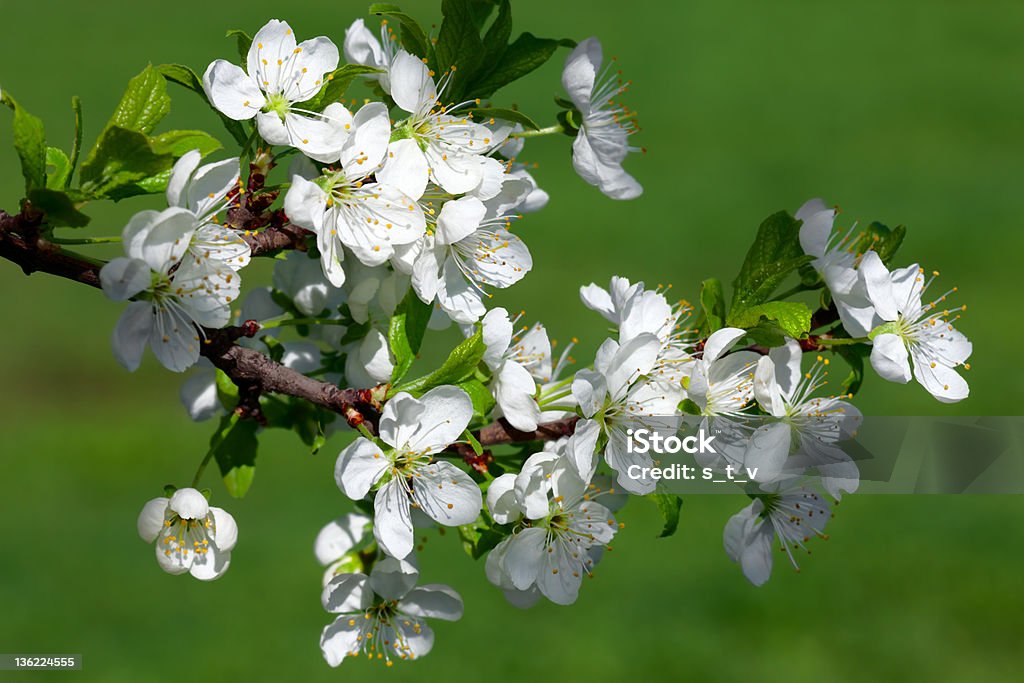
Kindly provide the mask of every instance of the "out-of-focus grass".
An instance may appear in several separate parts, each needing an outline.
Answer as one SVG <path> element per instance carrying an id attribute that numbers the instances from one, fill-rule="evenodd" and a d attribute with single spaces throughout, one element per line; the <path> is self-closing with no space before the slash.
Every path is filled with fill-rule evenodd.
<path id="1" fill-rule="evenodd" d="M 635 85 L 626 100 L 640 113 L 647 154 L 628 163 L 648 190 L 636 203 L 612 203 L 576 179 L 568 162 L 568 139 L 531 140 L 523 157 L 540 164 L 536 177 L 553 196 L 549 208 L 518 227 L 535 255 L 536 271 L 494 301 L 545 321 L 556 338 L 582 337 L 578 356 L 584 363 L 605 334 L 603 321 L 574 304 L 578 285 L 622 273 L 694 298 L 703 277 L 732 278 L 760 218 L 819 194 L 843 206 L 842 221 L 878 220 L 911 228 L 901 259 L 939 269 L 969 310 L 960 327 L 976 342 L 969 401 L 941 407 L 915 385 L 899 387 L 871 379 L 861 396 L 866 412 L 878 414 L 1001 414 L 1016 412 L 1024 393 L 1010 348 L 1024 329 L 1010 309 L 1010 282 L 1024 241 L 1018 229 L 1024 10 L 1016 3 L 868 2 L 842 6 L 810 2 L 560 3 L 514 0 L 517 29 L 555 37 L 599 35 Z M 149 363 L 136 375 L 127 375 L 112 361 L 107 340 L 120 307 L 81 286 L 36 275 L 26 279 L 10 264 L 0 263 L 5 328 L 0 344 L 0 613 L 0 651 L 84 652 L 86 681 L 156 681 L 186 674 L 202 679 L 328 678 L 315 643 L 326 616 L 317 606 L 319 574 L 310 549 L 318 526 L 347 507 L 330 476 L 338 439 L 314 458 L 289 434 L 265 433 L 256 483 L 246 500 L 230 501 L 213 479 L 216 500 L 236 513 L 242 534 L 232 570 L 212 586 L 163 575 L 133 529 L 138 507 L 166 482 L 186 483 L 207 442 L 210 426 L 190 424 L 175 401 L 179 380 Z M 771 583 L 751 588 L 721 551 L 721 525 L 745 503 L 741 497 L 690 496 L 677 537 L 655 541 L 658 524 L 651 505 L 636 500 L 621 514 L 627 525 L 572 609 L 545 605 L 524 613 L 511 608 L 449 535 L 431 533 L 422 561 L 425 580 L 451 582 L 466 598 L 466 618 L 438 626 L 436 651 L 419 663 L 388 671 L 396 680 L 423 678 L 518 680 L 525 677 L 725 680 L 752 676 L 772 680 L 1015 680 L 1019 675 L 1021 545 L 1012 536 L 1024 520 L 1021 499 L 1001 497 L 850 497 L 798 576 L 779 561 Z M 176 3 L 1 3 L 0 85 L 46 122 L 52 145 L 70 141 L 70 94 L 84 97 L 87 143 L 98 132 L 129 78 L 148 62 L 184 62 L 201 71 L 210 60 L 235 54 L 223 31 L 237 26 L 254 32 L 268 17 L 288 18 L 301 37 L 327 33 L 340 43 L 343 28 L 364 9 L 361 3 L 288 7 L 258 0 L 239 6 L 182 0 Z M 553 114 L 562 54 L 499 103 L 517 103 L 545 125 Z M 175 90 L 170 126 L 218 128 L 217 120 L 186 92 Z M 132 212 L 156 203 L 134 200 L 95 210 L 90 234 L 115 234 Z M 20 176 L 10 148 L 0 154 L 0 205 L 10 210 L 19 198 Z M 352 662 L 337 674 L 362 679 L 382 674 L 365 662 Z M 427 20 L 437 16 L 437 4 L 423 0 L 402 5 Z M 0 145 L 10 143 L 9 118 L 0 113 Z M 248 283 L 266 275 L 262 266 L 245 274 Z"/>

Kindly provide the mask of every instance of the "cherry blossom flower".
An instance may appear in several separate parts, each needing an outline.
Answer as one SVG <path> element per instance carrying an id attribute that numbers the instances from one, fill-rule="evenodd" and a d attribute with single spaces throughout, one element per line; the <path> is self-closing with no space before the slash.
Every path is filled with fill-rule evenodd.
<path id="1" fill-rule="evenodd" d="M 468 394 L 456 387 L 443 386 L 430 390 L 418 399 L 405 392 L 398 393 L 386 402 L 379 426 L 380 438 L 389 448 L 385 451 L 364 436 L 357 439 L 339 453 L 334 475 L 340 489 L 352 500 L 361 500 L 376 485 L 374 535 L 381 548 L 392 557 L 404 558 L 412 552 L 414 543 L 411 511 L 414 507 L 444 526 L 459 526 L 476 520 L 482 505 L 480 489 L 466 473 L 447 462 L 433 460 L 432 456 L 455 442 L 465 430 L 474 411 Z"/>
<path id="2" fill-rule="evenodd" d="M 433 647 L 434 635 L 425 619 L 459 620 L 463 613 L 463 600 L 452 588 L 441 584 L 428 584 L 417 587 L 418 571 L 411 563 L 393 558 L 384 558 L 376 563 L 368 576 L 361 573 L 338 574 L 324 587 L 321 601 L 326 611 L 340 615 L 322 631 L 320 646 L 326 661 L 333 667 L 339 666 L 345 658 L 363 654 L 371 660 L 381 660 L 391 667 L 393 659 L 412 660 L 427 655 Z"/>
<path id="3" fill-rule="evenodd" d="M 146 503 L 139 516 L 137 525 L 140 537 L 148 543 L 156 542 L 156 557 L 161 569 L 172 574 L 188 573 L 204 582 L 218 578 L 229 568 L 231 552 L 236 543 L 238 531 L 234 518 L 221 508 L 210 506 L 203 494 L 193 488 L 177 489 L 170 497 L 155 498 Z"/>

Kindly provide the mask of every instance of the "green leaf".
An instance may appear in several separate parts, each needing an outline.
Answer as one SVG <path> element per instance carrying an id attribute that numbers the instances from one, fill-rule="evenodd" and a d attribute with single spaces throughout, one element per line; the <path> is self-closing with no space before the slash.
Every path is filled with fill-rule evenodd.
<path id="1" fill-rule="evenodd" d="M 747 329 L 758 327 L 763 319 L 772 323 L 782 331 L 785 335 L 794 339 L 799 339 L 805 336 L 810 330 L 812 312 L 808 306 L 801 302 L 793 302 L 773 301 L 743 309 L 730 315 L 728 319 L 729 326 Z"/>
<path id="2" fill-rule="evenodd" d="M 469 396 L 472 402 L 474 413 L 474 421 L 483 421 L 492 411 L 496 403 L 489 388 L 476 378 L 470 378 L 455 385 L 464 390 Z"/>
<path id="3" fill-rule="evenodd" d="M 838 345 L 830 348 L 846 361 L 850 365 L 851 371 L 842 383 L 843 391 L 851 396 L 859 392 L 864 379 L 865 360 L 870 354 L 871 347 L 866 344 L 853 344 L 849 345 Z"/>
<path id="4" fill-rule="evenodd" d="M 558 40 L 538 38 L 529 33 L 523 33 L 504 51 L 500 59 L 489 72 L 479 74 L 466 95 L 468 97 L 487 98 L 504 86 L 523 77 L 544 64 L 554 53 L 560 44 Z"/>
<path id="5" fill-rule="evenodd" d="M 458 531 L 460 539 L 467 554 L 474 559 L 478 559 L 496 546 L 506 535 L 500 528 L 491 524 L 490 520 L 482 514 L 477 520 L 470 524 L 459 526 Z"/>
<path id="6" fill-rule="evenodd" d="M 440 368 L 427 375 L 398 386 L 393 386 L 388 393 L 389 397 L 401 391 L 405 391 L 415 396 L 419 396 L 432 388 L 443 385 L 458 384 L 470 378 L 482 360 L 486 348 L 482 338 L 482 332 L 478 329 L 476 333 L 455 347 Z"/>
<path id="7" fill-rule="evenodd" d="M 511 6 L 509 0 L 502 0 L 499 4 L 498 15 L 485 34 L 483 41 L 484 51 L 482 64 L 496 64 L 506 51 L 512 28 Z M 488 3 L 488 15 L 493 7 L 492 3 Z"/>
<path id="8" fill-rule="evenodd" d="M 174 161 L 173 155 L 154 151 L 149 138 L 143 133 L 112 126 L 104 132 L 81 169 L 81 187 L 83 192 L 94 197 L 107 197 L 118 199 L 137 194 L 142 194 L 146 191 L 134 185 L 138 182 L 170 169 Z"/>
<path id="9" fill-rule="evenodd" d="M 71 172 L 71 164 L 70 160 L 63 150 L 53 147 L 46 147 L 46 187 L 50 189 L 60 190 L 65 188 L 67 180 Z"/>
<path id="10" fill-rule="evenodd" d="M 800 222 L 783 211 L 768 217 L 760 226 L 754 242 L 750 248 L 740 271 L 733 283 L 734 292 L 731 310 L 733 316 L 739 315 L 744 309 L 766 302 L 781 283 L 790 273 L 811 260 L 810 256 L 805 255 L 799 241 Z"/>
<path id="11" fill-rule="evenodd" d="M 46 187 L 46 162 L 47 156 L 44 125 L 42 121 L 25 110 L 5 91 L 2 95 L 2 102 L 13 111 L 13 143 L 21 163 L 22 174 L 25 180 L 26 191 Z"/>
<path id="12" fill-rule="evenodd" d="M 901 245 L 906 235 L 906 227 L 901 225 L 891 229 L 879 222 L 872 222 L 858 241 L 856 248 L 859 254 L 871 249 L 877 253 L 884 264 L 888 265 Z"/>
<path id="13" fill-rule="evenodd" d="M 405 13 L 396 5 L 385 3 L 376 3 L 369 6 L 368 13 L 377 15 L 393 17 L 399 21 L 401 28 L 401 42 L 403 47 L 412 54 L 423 58 L 427 58 L 429 63 L 434 63 L 435 59 L 429 38 L 417 21 Z"/>
<path id="14" fill-rule="evenodd" d="M 422 302 L 411 287 L 396 309 L 389 325 L 388 336 L 390 350 L 395 359 L 391 381 L 394 385 L 404 377 L 412 365 L 421 346 L 432 311 L 431 306 Z"/>
<path id="15" fill-rule="evenodd" d="M 454 68 L 443 94 L 448 103 L 462 102 L 466 86 L 473 81 L 483 62 L 484 48 L 479 32 L 479 27 L 475 21 L 471 0 L 442 0 L 442 10 L 443 18 L 435 47 L 438 74 L 443 74 Z"/>
<path id="16" fill-rule="evenodd" d="M 233 411 L 221 419 L 220 424 L 210 440 L 210 451 L 217 462 L 228 493 L 235 498 L 242 498 L 251 486 L 254 477 L 258 443 L 256 435 L 259 424 L 252 420 L 243 420 Z"/>
<path id="17" fill-rule="evenodd" d="M 106 128 L 116 127 L 148 134 L 152 132 L 156 126 L 170 111 L 170 99 L 166 92 L 166 83 L 159 71 L 150 65 L 138 75 L 130 80 L 126 91 L 107 124 Z"/>
<path id="18" fill-rule="evenodd" d="M 512 109 L 494 108 L 476 108 L 469 111 L 477 121 L 488 119 L 498 119 L 514 123 L 521 123 L 526 129 L 538 130 L 539 126 L 528 116 L 520 111 Z"/>
<path id="19" fill-rule="evenodd" d="M 678 526 L 680 515 L 680 511 L 682 504 L 682 498 L 674 494 L 667 494 L 653 493 L 644 497 L 655 503 L 660 513 L 664 523 L 663 529 L 658 537 L 660 538 L 672 536 L 676 531 Z"/>
<path id="20" fill-rule="evenodd" d="M 702 329 L 708 334 L 724 327 L 726 314 L 724 292 L 721 282 L 716 277 L 702 281 L 700 296 L 700 302 L 703 321 Z"/>
<path id="21" fill-rule="evenodd" d="M 89 223 L 90 217 L 80 212 L 71 197 L 62 190 L 47 188 L 36 188 L 28 192 L 27 197 L 31 204 L 45 213 L 49 224 L 55 227 L 84 227 Z"/>
<path id="22" fill-rule="evenodd" d="M 236 45 L 238 53 L 240 59 L 239 64 L 245 67 L 247 63 L 248 53 L 253 41 L 252 37 L 245 31 L 238 29 L 231 29 L 226 32 L 226 38 L 236 38 Z"/>
<path id="23" fill-rule="evenodd" d="M 203 157 L 222 148 L 221 144 L 217 139 L 202 131 L 194 130 L 176 130 L 159 134 L 150 139 L 152 150 L 158 154 L 170 154 L 175 157 L 179 157 L 193 150 L 198 150 Z"/>
<path id="24" fill-rule="evenodd" d="M 214 108 L 210 102 L 200 79 L 196 73 L 189 67 L 177 64 L 164 64 L 156 67 L 166 80 L 182 86 L 199 95 L 203 100 L 220 118 L 225 128 L 236 142 L 240 145 L 246 145 L 248 136 L 242 123 L 229 118 Z"/>
<path id="25" fill-rule="evenodd" d="M 380 69 L 357 64 L 345 64 L 334 71 L 326 77 L 325 82 L 320 91 L 314 97 L 296 106 L 302 109 L 321 111 L 329 105 L 336 102 L 341 102 L 352 82 L 357 76 L 383 73 Z"/>

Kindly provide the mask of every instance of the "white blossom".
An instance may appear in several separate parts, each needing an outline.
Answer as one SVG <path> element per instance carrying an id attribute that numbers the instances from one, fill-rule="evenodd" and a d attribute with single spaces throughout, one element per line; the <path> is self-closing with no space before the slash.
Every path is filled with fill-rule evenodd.
<path id="1" fill-rule="evenodd" d="M 830 507 L 819 495 L 805 488 L 794 486 L 790 483 L 771 491 L 759 494 L 751 504 L 732 517 L 726 525 L 723 536 L 725 549 L 731 560 L 739 563 L 746 578 L 755 585 L 761 586 L 770 578 L 773 562 L 772 545 L 776 538 L 798 572 L 799 568 L 793 554 L 793 550 L 806 548 L 806 544 L 812 536 L 827 538 L 822 531 L 831 515 Z"/>
<path id="2" fill-rule="evenodd" d="M 213 259 L 184 258 L 195 232 L 195 215 L 185 208 L 170 208 L 161 212 L 143 211 L 133 217 L 123 231 L 122 239 L 126 257 L 116 258 L 103 267 L 100 274 L 102 288 L 109 298 L 120 301 L 136 298 L 128 306 L 117 323 L 113 336 L 113 350 L 118 361 L 129 370 L 137 370 L 147 343 L 164 367 L 180 373 L 198 361 L 202 331 L 198 326 L 219 328 L 227 324 L 231 318 L 230 304 L 238 295 L 240 283 L 235 271 Z"/>
<path id="3" fill-rule="evenodd" d="M 183 488 L 175 491 L 170 498 L 160 497 L 147 502 L 140 513 L 137 524 L 139 536 L 148 543 L 156 542 L 156 557 L 161 569 L 172 574 L 189 573 L 197 579 L 208 581 L 218 578 L 229 568 L 231 552 L 236 543 L 238 530 L 234 518 L 221 508 L 210 506 L 203 494 L 193 488 Z"/>
<path id="4" fill-rule="evenodd" d="M 334 161 L 346 138 L 344 107 L 336 103 L 329 105 L 320 113 L 301 109 L 297 105 L 311 98 L 319 92 L 327 76 L 338 67 L 339 51 L 331 40 L 323 36 L 297 43 L 291 27 L 284 21 L 271 20 L 255 34 L 247 56 L 246 70 L 225 60 L 217 60 L 210 64 L 203 77 L 204 90 L 212 105 L 229 118 L 241 121 L 255 118 L 260 136 L 269 144 L 294 146 L 312 158 L 322 161 Z"/>
<path id="5" fill-rule="evenodd" d="M 410 244 L 423 236 L 426 226 L 424 215 L 418 203 L 395 186 L 381 180 L 381 173 L 371 178 L 385 159 L 391 134 L 387 108 L 381 103 L 369 103 L 361 108 L 350 121 L 351 132 L 336 159 L 341 169 L 328 169 L 320 176 L 311 180 L 295 175 L 285 199 L 285 209 L 292 222 L 315 232 L 324 273 L 335 287 L 343 286 L 346 276 L 342 264 L 344 246 L 363 263 L 369 266 L 381 265 L 394 255 L 396 246 Z"/>
<path id="6" fill-rule="evenodd" d="M 926 305 L 922 301 L 922 295 L 938 273 L 926 282 L 924 270 L 916 264 L 889 272 L 875 252 L 868 252 L 861 263 L 859 274 L 870 299 L 883 323 L 871 331 L 872 349 L 870 358 L 872 366 L 883 379 L 906 384 L 912 375 L 931 394 L 942 403 L 954 403 L 969 396 L 969 385 L 955 369 L 959 366 L 969 367 L 966 363 L 973 350 L 972 343 L 951 324 L 960 317 L 957 313 L 967 307 L 939 308 L 956 287 Z"/>
<path id="7" fill-rule="evenodd" d="M 590 574 L 600 552 L 615 536 L 618 525 L 610 509 L 595 500 L 603 492 L 579 476 L 569 462 L 556 452 L 544 451 L 528 458 L 519 474 L 503 474 L 493 481 L 488 489 L 487 506 L 494 520 L 501 524 L 515 524 L 515 531 L 492 550 L 487 559 L 486 568 L 488 579 L 503 590 L 510 601 L 520 607 L 529 607 L 541 595 L 558 604 L 567 605 L 576 601 L 583 576 Z"/>
<path id="8" fill-rule="evenodd" d="M 335 668 L 346 658 L 363 654 L 370 659 L 382 660 L 390 667 L 394 659 L 411 660 L 427 655 L 432 648 L 435 637 L 425 619 L 459 620 L 463 613 L 463 604 L 460 596 L 450 587 L 440 584 L 428 584 L 417 587 L 418 571 L 411 563 L 393 558 L 384 558 L 376 563 L 368 576 L 361 573 L 346 573 L 335 576 L 325 587 L 322 594 L 322 604 L 327 611 L 338 615 L 334 622 L 327 626 L 321 635 L 320 646 L 326 661 Z"/>
<path id="9" fill-rule="evenodd" d="M 415 507 L 440 524 L 451 527 L 467 524 L 477 519 L 482 503 L 480 489 L 466 473 L 445 461 L 434 461 L 432 456 L 455 442 L 465 430 L 474 411 L 468 394 L 457 387 L 444 386 L 429 390 L 419 400 L 404 392 L 398 393 L 385 404 L 379 426 L 380 438 L 389 448 L 385 451 L 364 436 L 356 439 L 339 454 L 334 475 L 340 489 L 352 500 L 361 500 L 376 485 L 374 535 L 381 548 L 392 557 L 403 558 L 412 553 L 414 542 L 411 509 Z"/>
<path id="10" fill-rule="evenodd" d="M 634 113 L 616 99 L 629 88 L 629 83 L 623 83 L 614 69 L 614 61 L 602 69 L 603 54 L 600 42 L 592 37 L 580 42 L 566 60 L 562 76 L 563 86 L 582 117 L 578 133 L 573 145 L 573 165 L 577 172 L 586 182 L 597 187 L 608 197 L 619 200 L 633 199 L 641 195 L 643 190 L 640 184 L 621 167 L 628 153 L 640 150 L 630 145 L 627 138 L 638 129 Z"/>

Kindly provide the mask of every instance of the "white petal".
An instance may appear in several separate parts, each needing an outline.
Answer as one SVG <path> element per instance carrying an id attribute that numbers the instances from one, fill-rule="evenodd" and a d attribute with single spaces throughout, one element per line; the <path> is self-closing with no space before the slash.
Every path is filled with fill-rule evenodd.
<path id="1" fill-rule="evenodd" d="M 282 75 L 285 71 L 282 67 L 285 59 L 291 59 L 297 45 L 293 31 L 287 23 L 273 18 L 259 30 L 254 37 L 247 56 L 247 70 L 252 79 L 266 92 L 279 92 L 283 90 Z"/>
<path id="2" fill-rule="evenodd" d="M 385 62 L 385 56 L 381 45 L 373 33 L 366 28 L 364 20 L 360 18 L 355 20 L 346 30 L 343 46 L 343 51 L 347 62 L 357 64 L 379 68 L 385 68 L 389 65 Z"/>
<path id="3" fill-rule="evenodd" d="M 314 551 L 318 561 L 322 565 L 327 565 L 338 560 L 364 539 L 368 525 L 373 521 L 370 517 L 357 513 L 346 513 L 323 527 L 317 536 L 314 545 Z"/>
<path id="4" fill-rule="evenodd" d="M 265 97 L 254 81 L 238 66 L 223 60 L 216 60 L 208 66 L 203 78 L 204 91 L 213 106 L 227 117 L 236 120 L 247 120 L 253 118 L 266 103 Z"/>
<path id="5" fill-rule="evenodd" d="M 521 516 L 521 511 L 517 502 L 515 489 L 516 475 L 511 473 L 505 473 L 494 479 L 487 490 L 487 508 L 492 518 L 499 524 L 507 524 L 517 520 Z"/>
<path id="6" fill-rule="evenodd" d="M 525 590 L 533 584 L 542 568 L 542 558 L 545 546 L 546 530 L 538 527 L 524 528 L 513 536 L 509 543 L 504 559 L 504 567 L 513 585 L 520 590 Z"/>
<path id="7" fill-rule="evenodd" d="M 437 98 L 436 90 L 428 68 L 420 59 L 401 49 L 395 56 L 389 69 L 389 78 L 392 98 L 399 107 L 409 113 L 419 113 L 427 110 L 433 106 Z"/>
<path id="8" fill-rule="evenodd" d="M 183 372 L 198 361 L 200 338 L 192 320 L 184 316 L 181 312 L 164 309 L 158 311 L 150 327 L 149 344 L 155 356 L 164 367 L 173 372 Z"/>
<path id="9" fill-rule="evenodd" d="M 752 471 L 756 468 L 756 472 L 752 477 L 755 482 L 772 482 L 778 478 L 789 457 L 792 438 L 792 427 L 786 422 L 773 422 L 758 427 L 750 437 L 744 458 L 743 466 Z"/>
<path id="10" fill-rule="evenodd" d="M 379 102 L 372 102 L 365 105 L 356 113 L 351 123 L 353 131 L 345 142 L 340 155 L 340 162 L 350 179 L 362 178 L 374 171 L 382 164 L 388 150 L 391 133 L 391 126 L 386 106 Z"/>
<path id="11" fill-rule="evenodd" d="M 324 82 L 324 77 L 338 67 L 339 53 L 337 46 L 327 37 L 322 36 L 302 41 L 290 54 L 283 58 L 284 68 L 281 74 L 283 93 L 290 101 L 300 102 L 311 98 L 319 92 Z"/>
<path id="12" fill-rule="evenodd" d="M 361 640 L 368 623 L 360 613 L 358 620 L 344 614 L 325 627 L 320 637 L 320 648 L 325 659 L 330 667 L 338 667 L 346 657 L 356 655 L 360 652 Z"/>
<path id="13" fill-rule="evenodd" d="M 370 575 L 370 585 L 375 593 L 386 600 L 398 600 L 404 597 L 417 583 L 419 576 L 419 571 L 411 562 L 393 557 L 385 557 L 375 564 Z"/>
<path id="14" fill-rule="evenodd" d="M 173 165 L 166 193 L 167 202 L 169 206 L 188 208 L 186 191 L 194 173 L 200 164 L 202 157 L 201 153 L 198 149 L 187 152 Z"/>
<path id="15" fill-rule="evenodd" d="M 113 352 L 116 360 L 129 371 L 134 371 L 139 367 L 142 355 L 149 337 L 154 318 L 152 307 L 150 303 L 143 301 L 131 302 L 120 317 L 114 329 L 112 337 Z"/>
<path id="16" fill-rule="evenodd" d="M 567 58 L 562 75 L 562 84 L 571 99 L 578 109 L 585 113 L 590 111 L 591 96 L 597 74 L 600 69 L 603 59 L 602 48 L 599 40 L 595 36 L 579 42 Z"/>
<path id="17" fill-rule="evenodd" d="M 427 160 L 432 180 L 447 192 L 453 194 L 462 194 L 472 191 L 481 184 L 484 175 L 483 160 L 475 154 L 465 154 L 452 151 L 431 141 L 424 152 Z"/>
<path id="18" fill-rule="evenodd" d="M 214 416 L 221 408 L 217 390 L 215 374 L 209 370 L 201 370 L 186 378 L 180 389 L 179 397 L 193 421 L 204 421 Z"/>
<path id="19" fill-rule="evenodd" d="M 449 621 L 458 621 L 463 615 L 463 603 L 461 598 L 451 587 L 440 584 L 427 584 L 414 589 L 400 602 L 398 609 L 401 614 L 423 618 L 431 618 Z"/>
<path id="20" fill-rule="evenodd" d="M 382 475 L 389 465 L 389 461 L 374 443 L 363 437 L 359 437 L 341 451 L 335 464 L 335 480 L 340 489 L 352 500 L 360 500 L 366 496 L 372 486 Z"/>
<path id="21" fill-rule="evenodd" d="M 103 290 L 107 297 L 116 301 L 126 300 L 149 288 L 151 284 L 151 270 L 146 262 L 131 258 L 121 257 L 112 260 L 103 266 L 100 272 L 100 279 Z"/>
<path id="22" fill-rule="evenodd" d="M 712 363 L 717 359 L 745 334 L 745 330 L 737 328 L 726 327 L 718 330 L 711 334 L 705 343 L 702 358 L 708 363 Z"/>
<path id="23" fill-rule="evenodd" d="M 899 314 L 897 304 L 891 284 L 890 274 L 875 251 L 868 251 L 862 256 L 860 264 L 857 270 L 860 280 L 865 288 L 868 297 L 883 320 L 892 321 L 896 320 Z"/>
<path id="24" fill-rule="evenodd" d="M 953 403 L 967 398 L 969 394 L 969 385 L 956 370 L 940 363 L 933 363 L 925 358 L 918 359 L 915 354 L 914 373 L 916 380 L 939 401 L 945 403 Z M 871 360 L 874 361 L 874 353 Z"/>
<path id="25" fill-rule="evenodd" d="M 205 497 L 197 490 L 193 488 L 180 488 L 171 497 L 168 505 L 170 509 L 184 519 L 193 520 L 205 520 L 209 512 L 209 505 Z"/>
<path id="26" fill-rule="evenodd" d="M 446 526 L 458 526 L 471 523 L 477 519 L 482 507 L 482 498 L 479 487 L 466 473 L 447 462 L 437 462 L 418 469 L 413 479 L 413 499 L 424 513 L 439 523 Z"/>
<path id="27" fill-rule="evenodd" d="M 625 395 L 630 385 L 640 377 L 649 373 L 653 367 L 661 347 L 660 339 L 649 333 L 641 333 L 623 345 L 616 351 L 604 373 L 608 386 L 608 391 L 613 400 L 619 400 Z"/>
<path id="28" fill-rule="evenodd" d="M 773 562 L 772 557 L 772 542 L 774 535 L 770 525 L 756 519 L 747 521 L 747 529 L 744 535 L 744 543 L 740 560 L 742 570 L 747 579 L 753 584 L 757 586 L 763 585 L 770 577 Z"/>
<path id="29" fill-rule="evenodd" d="M 426 156 L 413 139 L 403 139 L 394 142 L 389 145 L 386 159 L 383 167 L 376 175 L 377 179 L 383 184 L 395 187 L 412 199 L 419 200 L 424 193 L 429 177 L 429 167 Z"/>
<path id="30" fill-rule="evenodd" d="M 823 200 L 819 198 L 808 200 L 796 213 L 794 217 L 802 222 L 799 233 L 799 240 L 805 254 L 821 258 L 826 253 L 828 240 L 831 234 L 836 213 L 835 209 L 826 206 Z"/>
<path id="31" fill-rule="evenodd" d="M 214 522 L 214 533 L 213 540 L 218 549 L 222 551 L 229 551 L 233 549 L 237 542 L 238 530 L 237 524 L 232 515 L 218 507 L 210 507 L 210 513 L 212 514 Z"/>
<path id="32" fill-rule="evenodd" d="M 480 200 L 472 197 L 464 197 L 457 200 L 445 202 L 437 218 L 437 227 L 436 238 L 439 244 L 449 245 L 459 241 L 476 231 L 484 217 L 486 209 Z"/>
<path id="33" fill-rule="evenodd" d="M 585 481 L 589 481 L 596 468 L 595 452 L 598 438 L 601 432 L 600 424 L 593 420 L 582 420 L 577 423 L 574 433 L 568 440 L 566 446 L 566 455 L 579 477 Z"/>
<path id="34" fill-rule="evenodd" d="M 372 603 L 373 595 L 369 587 L 368 577 L 359 573 L 347 573 L 335 576 L 323 589 L 321 595 L 321 602 L 324 609 L 332 613 L 349 613 L 362 611 Z"/>
<path id="35" fill-rule="evenodd" d="M 192 174 L 184 196 L 179 198 L 179 202 L 170 202 L 171 189 L 169 184 L 168 192 L 169 204 L 183 206 L 198 216 L 204 217 L 220 204 L 231 190 L 237 188 L 240 175 L 239 159 L 237 157 L 199 167 Z M 185 204 L 179 204 L 183 199 Z"/>
<path id="36" fill-rule="evenodd" d="M 168 506 L 168 499 L 165 497 L 160 497 L 151 500 L 146 503 L 140 513 L 137 522 L 137 529 L 140 537 L 149 544 L 155 541 L 160 532 L 164 527 L 165 516 Z"/>
<path id="37" fill-rule="evenodd" d="M 390 556 L 401 559 L 406 557 L 412 553 L 414 542 L 414 533 L 410 510 L 410 500 L 400 479 L 394 478 L 377 491 L 374 501 L 375 520 L 374 535 L 382 550 Z"/>
<path id="38" fill-rule="evenodd" d="M 540 416 L 540 409 L 535 398 L 537 388 L 535 380 L 527 369 L 515 361 L 508 360 L 503 363 L 492 381 L 494 396 L 504 416 L 513 427 L 524 432 L 536 431 Z"/>
<path id="39" fill-rule="evenodd" d="M 483 359 L 487 365 L 493 369 L 497 368 L 501 362 L 504 355 L 511 343 L 513 332 L 513 327 L 506 309 L 499 307 L 488 311 L 481 321 L 482 336 L 486 349 Z"/>
<path id="40" fill-rule="evenodd" d="M 873 341 L 870 359 L 872 366 L 878 374 L 886 380 L 901 383 L 907 383 L 911 377 L 911 371 L 907 349 L 902 339 L 898 335 L 886 333 L 876 336 Z"/>

